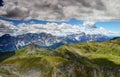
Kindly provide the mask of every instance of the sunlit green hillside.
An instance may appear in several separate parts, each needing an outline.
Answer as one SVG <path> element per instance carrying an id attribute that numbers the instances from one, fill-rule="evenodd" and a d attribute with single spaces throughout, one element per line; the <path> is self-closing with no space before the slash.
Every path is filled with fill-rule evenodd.
<path id="1" fill-rule="evenodd" d="M 20 77 L 24 76 L 25 77 L 34 77 L 32 76 L 36 75 L 36 77 L 100 77 L 99 74 L 103 76 L 104 77 L 109 77 L 112 75 L 115 77 L 119 77 L 120 61 L 120 38 L 119 38 L 104 42 L 88 42 L 77 44 L 67 44 L 60 47 L 55 50 L 46 49 L 40 48 L 33 44 L 30 45 L 22 49 L 16 51 L 13 53 L 15 54 L 9 55 L 9 53 L 1 53 L 0 60 L 1 58 L 0 67 L 0 75 L 4 77 L 5 76 Z M 2 55 L 3 54 L 5 55 Z"/>

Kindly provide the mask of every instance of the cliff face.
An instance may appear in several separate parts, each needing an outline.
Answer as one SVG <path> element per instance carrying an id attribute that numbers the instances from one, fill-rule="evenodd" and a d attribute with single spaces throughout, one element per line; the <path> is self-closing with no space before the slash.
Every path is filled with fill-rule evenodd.
<path id="1" fill-rule="evenodd" d="M 12 56 L 0 62 L 0 76 L 3 77 L 120 77 L 120 46 L 119 42 L 116 42 L 120 40 L 116 39 L 118 40 L 113 40 L 105 42 L 101 42 L 97 43 L 98 42 L 93 42 L 78 44 L 67 44 L 55 50 L 50 50 L 39 48 L 35 45 L 33 44 L 28 46 L 28 47 L 15 51 L 15 54 Z M 8 55 L 7 53 L 6 57 Z"/>

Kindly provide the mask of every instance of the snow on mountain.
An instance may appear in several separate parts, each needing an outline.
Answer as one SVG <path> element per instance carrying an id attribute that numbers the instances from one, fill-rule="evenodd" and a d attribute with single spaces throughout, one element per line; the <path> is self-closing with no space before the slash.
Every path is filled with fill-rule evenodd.
<path id="1" fill-rule="evenodd" d="M 41 47 L 57 48 L 58 47 L 64 44 L 69 43 L 77 43 L 91 41 L 105 41 L 110 39 L 109 37 L 99 34 L 91 34 L 93 35 L 86 34 L 83 32 L 78 34 L 73 34 L 62 37 L 51 35 L 53 34 L 43 33 L 38 33 L 40 34 L 34 33 L 29 33 L 21 35 L 15 36 L 11 36 L 8 34 L 6 34 L 0 37 L 0 51 L 10 51 L 22 48 L 28 45 L 33 43 Z"/>

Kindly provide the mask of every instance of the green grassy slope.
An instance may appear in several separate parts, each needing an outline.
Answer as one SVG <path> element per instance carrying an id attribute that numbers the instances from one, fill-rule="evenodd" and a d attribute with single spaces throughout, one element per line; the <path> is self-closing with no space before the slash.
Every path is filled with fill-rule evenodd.
<path id="1" fill-rule="evenodd" d="M 120 40 L 119 38 L 117 39 L 105 42 L 89 42 L 78 44 L 67 44 L 63 46 L 62 46 L 56 50 L 61 53 L 62 51 L 62 53 L 67 51 L 70 52 L 75 53 L 81 56 L 87 57 L 93 64 L 97 64 L 99 66 L 108 66 L 113 67 L 117 66 L 115 67 L 120 67 L 120 46 L 119 42 Z"/>
<path id="2" fill-rule="evenodd" d="M 67 44 L 58 48 L 55 50 L 51 50 L 40 48 L 33 44 L 30 45 L 25 48 L 15 51 L 15 52 L 14 56 L 8 58 L 0 62 L 0 75 L 2 74 L 18 76 L 19 75 L 24 74 L 29 71 L 32 70 L 32 72 L 35 68 L 35 70 L 39 70 L 39 74 L 41 75 L 35 77 L 53 77 L 53 75 L 55 75 L 55 76 L 54 77 L 59 77 L 57 75 L 59 75 L 61 77 L 94 77 L 93 74 L 93 73 L 96 69 L 96 72 L 100 72 L 100 70 L 104 71 L 103 77 L 109 77 L 108 73 L 113 70 L 113 75 L 114 73 L 115 77 L 118 77 L 119 73 L 117 69 L 119 69 L 120 67 L 120 38 L 118 38 L 116 39 L 105 42 L 89 42 L 78 44 Z M 19 74 L 14 73 L 8 70 L 8 69 L 12 69 L 16 71 L 13 71 L 19 73 Z M 112 70 L 108 70 L 112 68 L 114 69 Z M 47 74 L 44 73 L 48 72 L 47 73 Z M 9 68 L 4 68 L 7 67 Z M 106 68 L 104 69 L 102 68 Z M 27 75 L 29 75 L 28 73 Z M 106 69 L 107 68 L 107 71 Z"/>

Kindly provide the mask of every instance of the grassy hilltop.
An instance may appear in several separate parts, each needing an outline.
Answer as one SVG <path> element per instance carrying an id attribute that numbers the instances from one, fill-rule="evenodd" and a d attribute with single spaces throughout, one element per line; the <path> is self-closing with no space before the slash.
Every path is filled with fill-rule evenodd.
<path id="1" fill-rule="evenodd" d="M 115 77 L 119 77 L 120 61 L 120 38 L 116 38 L 114 39 L 109 41 L 103 42 L 88 42 L 77 44 L 67 44 L 60 47 L 55 50 L 40 48 L 33 44 L 29 45 L 23 49 L 17 50 L 14 52 L 4 53 L 0 53 L 0 75 L 4 77 L 6 76 L 8 77 L 12 76 L 13 77 L 35 77 L 33 76 L 40 77 L 102 77 L 100 76 L 107 77 L 113 76 Z"/>

